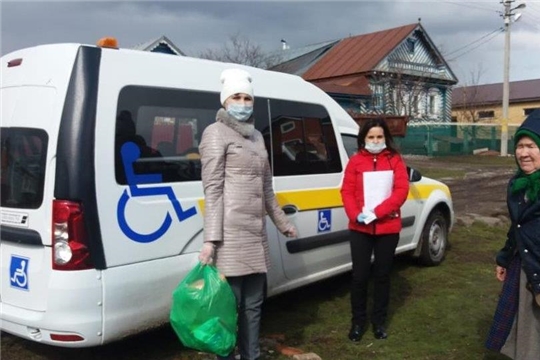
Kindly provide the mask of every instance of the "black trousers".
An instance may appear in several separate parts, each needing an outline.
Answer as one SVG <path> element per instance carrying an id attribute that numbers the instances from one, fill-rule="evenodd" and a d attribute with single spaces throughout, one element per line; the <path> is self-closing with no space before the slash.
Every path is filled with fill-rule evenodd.
<path id="1" fill-rule="evenodd" d="M 385 325 L 387 314 L 390 295 L 390 273 L 392 268 L 395 252 L 399 239 L 399 234 L 377 235 L 372 235 L 355 231 L 351 231 L 351 239 L 352 273 L 351 296 L 352 318 L 353 324 L 363 326 L 367 320 L 367 305 L 368 283 L 372 275 L 374 283 L 373 300 L 373 308 L 371 318 L 372 325 Z M 375 261 L 371 264 L 372 253 Z"/>

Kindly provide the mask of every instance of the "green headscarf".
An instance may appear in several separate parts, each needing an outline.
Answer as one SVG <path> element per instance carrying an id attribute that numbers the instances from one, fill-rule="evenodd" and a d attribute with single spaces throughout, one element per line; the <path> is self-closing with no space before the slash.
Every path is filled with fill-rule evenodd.
<path id="1" fill-rule="evenodd" d="M 518 170 L 514 181 L 511 187 L 512 193 L 516 193 L 520 191 L 525 190 L 526 195 L 529 200 L 533 202 L 537 201 L 540 191 L 540 171 L 536 171 L 530 174 L 526 174 L 520 169 L 518 163 Z M 514 136 L 516 145 L 521 137 L 526 136 L 530 137 L 534 141 L 539 148 L 540 146 L 540 137 L 532 131 L 525 129 L 519 129 Z M 518 161 L 516 157 L 516 162 Z"/>

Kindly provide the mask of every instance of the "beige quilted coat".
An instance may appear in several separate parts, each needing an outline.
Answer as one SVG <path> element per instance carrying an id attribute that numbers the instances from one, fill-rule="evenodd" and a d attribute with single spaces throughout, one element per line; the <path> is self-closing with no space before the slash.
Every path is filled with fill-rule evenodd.
<path id="1" fill-rule="evenodd" d="M 225 110 L 221 109 L 217 112 L 216 122 L 205 129 L 199 148 L 202 166 L 202 180 L 205 196 L 204 233 L 204 241 L 214 241 L 216 245 L 215 262 L 218 269 L 226 276 L 238 276 L 256 273 L 266 273 L 270 266 L 269 252 L 265 224 L 265 213 L 269 215 L 279 230 L 283 233 L 289 230 L 292 226 L 276 201 L 272 186 L 272 179 L 267 153 L 262 135 L 251 123 L 241 123 L 229 116 Z"/>

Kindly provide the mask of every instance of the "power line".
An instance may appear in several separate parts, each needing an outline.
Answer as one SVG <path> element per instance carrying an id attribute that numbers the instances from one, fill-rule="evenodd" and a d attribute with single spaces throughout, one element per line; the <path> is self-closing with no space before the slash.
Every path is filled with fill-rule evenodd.
<path id="1" fill-rule="evenodd" d="M 452 61 L 469 53 L 476 49 L 482 45 L 490 41 L 496 37 L 499 33 L 503 32 L 503 29 L 501 28 L 499 29 L 497 29 L 497 33 L 492 34 L 492 36 L 479 44 L 476 46 L 448 60 L 446 61 Z"/>
<path id="2" fill-rule="evenodd" d="M 527 19 L 523 18 L 522 22 L 527 25 L 528 25 L 527 29 L 536 31 L 540 31 L 540 28 L 539 21 L 534 21 L 530 19 Z"/>
<path id="3" fill-rule="evenodd" d="M 498 32 L 500 32 L 504 29 L 501 27 L 497 29 L 465 45 L 448 53 L 445 54 L 445 57 L 458 52 L 474 44 L 491 35 Z"/>
<path id="4" fill-rule="evenodd" d="M 540 16 L 537 16 L 530 13 L 525 13 L 527 14 L 521 14 L 523 15 L 522 18 L 523 20 L 527 19 L 531 20 L 531 19 L 537 22 L 538 23 L 540 23 Z"/>
<path id="5" fill-rule="evenodd" d="M 527 12 L 531 11 L 540 15 L 540 10 L 539 10 L 535 8 L 536 4 L 534 3 L 528 3 L 527 8 Z"/>
<path id="6" fill-rule="evenodd" d="M 454 5 L 467 7 L 468 8 L 473 8 L 483 10 L 487 10 L 495 12 L 497 12 L 497 10 L 490 8 L 485 7 L 473 6 L 469 3 L 465 2 L 444 1 L 442 1 L 442 2 Z"/>

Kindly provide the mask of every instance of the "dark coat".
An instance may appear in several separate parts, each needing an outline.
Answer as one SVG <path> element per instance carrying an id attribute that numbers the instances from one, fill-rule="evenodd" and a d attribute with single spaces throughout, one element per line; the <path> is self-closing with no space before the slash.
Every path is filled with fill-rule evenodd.
<path id="1" fill-rule="evenodd" d="M 497 255 L 497 264 L 507 269 L 512 259 L 518 252 L 521 259 L 523 269 L 536 294 L 540 294 L 540 200 L 530 204 L 524 204 L 524 193 L 512 194 L 511 188 L 514 178 L 509 181 L 507 200 L 508 209 L 511 221 L 511 226 L 508 232 L 505 246 L 501 249 Z"/>
<path id="2" fill-rule="evenodd" d="M 502 250 L 498 253 L 496 258 L 497 264 L 507 269 L 513 257 L 518 253 L 522 261 L 522 266 L 529 282 L 532 286 L 535 294 L 540 294 L 540 199 L 533 203 L 525 203 L 523 192 L 512 194 L 511 189 L 512 184 L 515 179 L 515 177 L 510 180 L 508 185 L 507 196 L 507 204 L 511 222 L 511 226 L 507 235 L 507 240 Z M 532 114 L 528 116 L 519 129 L 525 129 L 534 133 L 540 136 L 540 110 L 536 110 Z"/>

